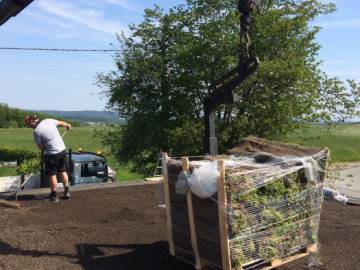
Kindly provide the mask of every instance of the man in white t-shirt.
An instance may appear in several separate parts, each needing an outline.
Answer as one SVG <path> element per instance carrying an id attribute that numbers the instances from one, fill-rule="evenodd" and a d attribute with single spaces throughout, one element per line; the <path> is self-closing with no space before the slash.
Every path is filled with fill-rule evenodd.
<path id="1" fill-rule="evenodd" d="M 49 198 L 51 202 L 59 202 L 59 200 L 56 192 L 57 184 L 57 173 L 59 173 L 64 185 L 64 199 L 69 199 L 70 197 L 68 174 L 66 170 L 66 148 L 62 138 L 57 128 L 58 126 L 67 128 L 68 130 L 72 128 L 69 123 L 53 119 L 45 119 L 40 121 L 37 116 L 31 116 L 27 115 L 24 120 L 26 125 L 34 129 L 33 134 L 35 143 L 37 144 L 40 149 L 44 151 L 45 174 L 50 177 L 50 184 L 51 192 Z"/>

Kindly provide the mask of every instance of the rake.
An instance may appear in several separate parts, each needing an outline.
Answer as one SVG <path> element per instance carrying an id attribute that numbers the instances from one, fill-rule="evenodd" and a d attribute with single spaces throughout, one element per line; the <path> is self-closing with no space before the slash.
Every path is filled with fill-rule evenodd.
<path id="1" fill-rule="evenodd" d="M 31 173 L 20 186 L 15 192 L 11 192 L 9 196 L 12 194 L 15 196 L 15 200 L 13 202 L 6 200 L 4 200 L 0 199 L 0 205 L 5 207 L 9 207 L 11 208 L 18 209 L 22 207 L 18 201 L 17 203 L 18 193 L 25 185 L 31 178 L 33 175 L 33 173 Z"/>

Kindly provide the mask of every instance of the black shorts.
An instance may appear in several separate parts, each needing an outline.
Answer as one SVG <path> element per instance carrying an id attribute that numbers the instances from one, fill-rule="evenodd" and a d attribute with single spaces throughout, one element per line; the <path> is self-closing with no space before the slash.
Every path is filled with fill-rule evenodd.
<path id="1" fill-rule="evenodd" d="M 56 173 L 58 172 L 62 172 L 66 171 L 66 154 L 65 150 L 57 154 L 51 155 L 46 155 L 44 156 L 45 170 L 46 175 L 50 176 L 58 174 Z"/>

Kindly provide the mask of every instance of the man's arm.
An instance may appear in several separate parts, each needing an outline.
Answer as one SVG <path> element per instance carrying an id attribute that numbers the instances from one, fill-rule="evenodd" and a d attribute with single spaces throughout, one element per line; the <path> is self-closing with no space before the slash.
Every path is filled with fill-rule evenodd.
<path id="1" fill-rule="evenodd" d="M 67 130 L 70 130 L 72 126 L 70 126 L 72 125 L 66 122 L 62 121 L 60 121 L 58 119 L 58 126 L 67 128 Z"/>
<path id="2" fill-rule="evenodd" d="M 43 145 L 42 142 L 41 137 L 34 131 L 33 130 L 33 135 L 35 144 L 37 145 L 40 150 L 45 150 Z"/>

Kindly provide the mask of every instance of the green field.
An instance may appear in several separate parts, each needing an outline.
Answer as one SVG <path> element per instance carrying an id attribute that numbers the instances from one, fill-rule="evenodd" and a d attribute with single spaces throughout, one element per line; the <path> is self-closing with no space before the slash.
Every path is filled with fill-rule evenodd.
<path id="1" fill-rule="evenodd" d="M 75 152 L 78 148 L 82 148 L 85 151 L 99 151 L 103 150 L 100 143 L 99 139 L 94 137 L 94 132 L 95 128 L 91 127 L 77 127 L 70 130 L 64 137 L 64 141 L 67 147 L 68 148 L 72 148 Z M 26 128 L 11 128 L 7 129 L 0 129 L 0 140 L 1 142 L 0 147 L 11 148 L 18 148 L 35 151 L 37 150 L 37 146 L 34 143 L 32 133 L 32 129 Z M 66 130 L 60 129 L 61 135 Z"/>
<path id="2" fill-rule="evenodd" d="M 340 162 L 345 162 L 360 161 L 360 124 L 340 124 L 329 127 L 325 125 L 313 125 L 306 129 L 296 131 L 287 136 L 285 140 L 286 141 L 306 146 L 323 147 L 328 147 L 331 152 L 331 163 Z"/>
<path id="3" fill-rule="evenodd" d="M 84 151 L 96 152 L 99 151 L 106 153 L 108 149 L 104 148 L 101 144 L 99 138 L 95 137 L 95 127 L 77 127 L 70 130 L 64 137 L 64 141 L 68 149 L 70 148 L 77 152 L 80 147 Z M 1 129 L 0 127 L 0 148 L 24 149 L 33 151 L 37 151 L 37 146 L 33 143 L 32 129 L 26 128 L 17 128 Z M 118 164 L 111 156 L 107 156 L 110 166 L 117 171 L 118 180 L 122 181 L 129 180 L 142 179 L 145 177 L 130 172 L 130 165 L 124 166 Z M 13 175 L 16 171 L 4 168 L 0 168 L 0 176 L 3 176 L 7 174 Z M 59 131 L 62 133 L 66 130 L 63 129 Z"/>
<path id="4" fill-rule="evenodd" d="M 331 163 L 338 162 L 360 161 L 360 124 L 344 124 L 330 127 L 323 125 L 313 125 L 306 129 L 301 129 L 294 132 L 283 139 L 284 141 L 306 146 L 323 147 L 328 147 L 331 151 Z M 75 127 L 63 138 L 67 146 L 75 151 L 81 148 L 85 151 L 90 151 L 94 152 L 101 151 L 106 153 L 107 149 L 102 146 L 99 139 L 94 136 L 95 131 L 95 127 Z M 24 128 L 22 129 L 0 129 L 0 147 L 4 147 L 16 149 L 24 149 L 36 151 L 36 147 L 32 138 L 32 130 Z M 121 166 L 116 162 L 114 158 L 108 155 L 108 159 L 111 167 L 117 171 L 118 179 L 121 181 L 126 180 L 141 179 L 144 177 L 130 172 L 130 165 L 125 166 Z M 0 176 L 15 174 L 15 170 L 11 168 L 0 168 Z"/>

